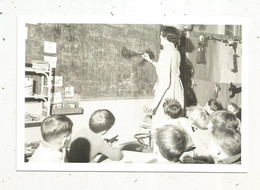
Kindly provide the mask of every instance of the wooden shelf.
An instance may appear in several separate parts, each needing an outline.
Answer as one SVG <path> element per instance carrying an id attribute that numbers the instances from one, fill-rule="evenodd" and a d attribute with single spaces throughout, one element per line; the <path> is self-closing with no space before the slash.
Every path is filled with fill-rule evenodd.
<path id="1" fill-rule="evenodd" d="M 25 99 L 31 99 L 38 100 L 42 100 L 47 101 L 48 97 L 49 96 L 41 95 L 33 95 L 29 96 L 27 95 L 26 94 Z"/>
<path id="2" fill-rule="evenodd" d="M 83 114 L 83 110 L 84 112 L 83 108 L 79 107 L 75 108 L 68 108 L 56 109 L 52 109 L 52 114 L 59 114 L 70 115 L 79 114 Z"/>
<path id="3" fill-rule="evenodd" d="M 41 69 L 37 69 L 30 67 L 25 67 L 25 72 L 32 72 L 41 74 L 50 73 L 48 72 L 50 71 Z"/>

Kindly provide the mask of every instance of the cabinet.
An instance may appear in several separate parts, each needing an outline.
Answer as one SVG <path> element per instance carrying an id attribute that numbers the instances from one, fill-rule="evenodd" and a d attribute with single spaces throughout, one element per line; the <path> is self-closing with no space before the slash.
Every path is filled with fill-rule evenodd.
<path id="1" fill-rule="evenodd" d="M 43 119 L 51 114 L 51 106 L 53 85 L 53 73 L 54 73 L 53 69 L 48 62 L 43 61 L 39 62 L 30 64 L 30 67 L 25 67 L 25 107 L 26 105 L 25 112 L 25 127 L 40 126 Z"/>

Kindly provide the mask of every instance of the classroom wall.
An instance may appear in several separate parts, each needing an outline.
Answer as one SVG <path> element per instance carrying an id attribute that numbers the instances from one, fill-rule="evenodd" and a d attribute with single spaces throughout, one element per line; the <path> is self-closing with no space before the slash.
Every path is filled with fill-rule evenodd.
<path id="1" fill-rule="evenodd" d="M 143 130 L 139 128 L 139 126 L 143 119 L 144 115 L 143 111 L 143 107 L 151 103 L 152 99 L 127 99 L 123 100 L 104 100 L 80 101 L 78 106 L 84 109 L 84 114 L 72 115 L 67 115 L 73 122 L 73 136 L 80 129 L 88 126 L 88 122 L 90 117 L 92 113 L 98 109 L 109 109 L 115 116 L 116 120 L 114 125 L 104 137 L 111 138 L 118 134 L 118 143 L 123 143 L 135 140 L 133 136 Z M 41 140 L 40 127 L 32 127 L 28 128 L 25 128 L 25 142 L 37 141 Z M 28 112 L 37 110 L 40 110 L 36 104 L 31 104 L 27 106 Z"/>
<path id="2" fill-rule="evenodd" d="M 229 84 L 221 83 L 217 83 L 209 81 L 193 78 L 194 83 L 196 84 L 193 89 L 196 96 L 197 102 L 199 105 L 204 106 L 205 106 L 208 101 L 212 98 L 214 98 L 213 93 L 214 95 L 213 90 L 215 85 L 218 84 L 221 90 L 219 91 L 218 95 L 218 99 L 222 104 L 225 109 L 227 104 L 227 103 L 231 102 L 236 103 L 240 108 L 241 106 L 241 99 L 242 101 L 241 93 L 236 94 L 233 98 L 230 98 L 230 92 L 228 91 L 229 87 Z M 240 87 L 239 83 L 236 87 Z"/>

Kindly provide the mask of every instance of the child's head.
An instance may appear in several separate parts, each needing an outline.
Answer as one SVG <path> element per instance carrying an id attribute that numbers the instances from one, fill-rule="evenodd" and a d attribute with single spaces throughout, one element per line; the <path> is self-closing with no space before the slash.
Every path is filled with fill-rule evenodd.
<path id="1" fill-rule="evenodd" d="M 196 130 L 198 128 L 203 130 L 207 129 L 208 124 L 209 120 L 209 115 L 207 111 L 203 108 L 199 106 L 194 106 L 187 108 L 187 116 L 188 118 L 191 122 L 193 126 Z"/>
<path id="2" fill-rule="evenodd" d="M 220 119 L 222 120 L 221 124 L 218 122 L 214 122 L 213 120 L 213 124 L 211 130 L 211 142 L 209 147 L 212 155 L 215 158 L 220 159 L 224 159 L 235 155 L 241 153 L 241 134 L 239 128 L 229 124 L 231 123 L 229 122 L 228 121 L 225 125 L 224 118 Z"/>
<path id="3" fill-rule="evenodd" d="M 231 102 L 229 103 L 228 103 L 226 108 L 227 110 L 228 111 L 229 111 L 234 114 L 237 115 L 235 114 L 239 113 L 240 109 L 238 105 L 232 102 Z"/>
<path id="4" fill-rule="evenodd" d="M 185 131 L 181 128 L 177 126 L 173 125 L 164 125 L 164 126 L 157 129 L 155 135 L 156 143 L 159 149 L 161 155 L 167 160 L 176 162 L 179 161 L 180 156 L 185 152 L 187 145 L 187 135 Z"/>
<path id="5" fill-rule="evenodd" d="M 180 116 L 182 112 L 182 108 L 180 103 L 175 99 L 166 99 L 164 103 L 163 104 L 164 113 L 172 119 L 176 119 L 176 118 L 180 117 Z"/>
<path id="6" fill-rule="evenodd" d="M 210 114 L 211 114 L 216 111 L 218 110 L 222 110 L 223 108 L 222 103 L 219 101 L 214 99 L 210 99 L 207 103 L 205 107 L 203 108 Z"/>
<path id="7" fill-rule="evenodd" d="M 91 115 L 89 122 L 89 127 L 93 132 L 98 133 L 104 133 L 106 132 L 113 126 L 115 122 L 115 118 L 114 116 L 109 110 L 105 109 L 100 109 L 96 111 Z"/>
<path id="8" fill-rule="evenodd" d="M 63 115 L 52 115 L 44 119 L 41 128 L 41 132 L 43 139 L 43 140 L 49 144 L 54 145 L 68 146 L 70 142 L 72 130 L 73 123 L 67 116 Z"/>
<path id="9" fill-rule="evenodd" d="M 213 126 L 221 128 L 224 127 L 237 130 L 240 130 L 240 121 L 235 115 L 228 111 L 222 110 L 221 110 L 213 113 L 210 117 L 209 122 L 209 126 L 211 127 Z"/>

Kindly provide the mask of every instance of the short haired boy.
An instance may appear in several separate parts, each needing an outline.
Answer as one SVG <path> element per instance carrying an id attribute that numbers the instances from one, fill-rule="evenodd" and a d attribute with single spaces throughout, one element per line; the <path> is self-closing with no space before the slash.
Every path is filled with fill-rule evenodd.
<path id="1" fill-rule="evenodd" d="M 227 128 L 231 128 L 236 130 L 240 130 L 240 124 L 241 124 L 239 119 L 232 113 L 228 111 L 222 110 L 221 111 L 217 111 L 213 114 L 210 117 L 210 121 L 208 126 L 211 128 L 212 126 L 221 128 L 221 127 L 225 126 Z"/>
<path id="2" fill-rule="evenodd" d="M 165 125 L 161 127 L 156 129 L 155 135 L 156 145 L 158 146 L 159 152 L 160 153 L 158 159 L 157 157 L 158 162 L 166 162 L 177 163 L 181 163 L 180 158 L 182 154 L 186 151 L 188 141 L 187 137 L 187 133 L 180 127 L 173 125 Z"/>
<path id="3" fill-rule="evenodd" d="M 89 159 L 86 159 L 86 162 L 90 161 L 91 162 L 96 162 L 95 158 L 98 154 L 102 154 L 109 158 L 110 160 L 114 161 L 118 161 L 122 159 L 123 157 L 122 151 L 118 148 L 116 147 L 112 147 L 110 143 L 105 140 L 102 136 L 113 126 L 115 122 L 115 118 L 114 116 L 109 110 L 105 109 L 99 109 L 94 112 L 91 116 L 89 120 L 89 127 L 81 129 L 75 136 L 73 139 L 72 144 L 76 145 L 70 148 L 70 153 L 68 154 L 74 158 L 71 162 L 79 162 L 79 159 L 83 157 L 81 155 L 80 157 L 81 152 L 77 152 L 77 155 L 79 155 L 79 158 L 73 156 L 73 151 L 75 154 L 77 149 L 79 150 L 83 148 L 77 147 L 82 145 L 78 144 L 78 145 L 73 142 L 75 142 L 79 139 L 87 139 L 87 142 L 88 140 L 90 146 L 89 146 L 85 148 L 90 148 L 89 155 Z"/>
<path id="4" fill-rule="evenodd" d="M 43 139 L 39 146 L 35 151 L 31 158 L 29 160 L 30 163 L 36 162 L 39 163 L 61 163 L 66 162 L 66 149 L 69 145 L 71 140 L 71 136 L 73 123 L 72 122 L 69 118 L 64 115 L 51 115 L 43 120 L 41 128 L 41 134 Z"/>
<path id="5" fill-rule="evenodd" d="M 204 109 L 209 113 L 207 114 L 212 114 L 214 112 L 219 110 L 223 110 L 223 108 L 222 104 L 219 100 L 211 99 L 210 99 L 204 107 Z"/>
<path id="6" fill-rule="evenodd" d="M 236 120 L 238 120 L 233 114 L 227 111 L 216 111 L 211 115 L 209 124 L 210 130 L 210 139 L 209 148 L 210 154 L 213 159 L 214 163 L 219 164 L 241 164 L 241 142 L 240 123 Z M 188 158 L 184 158 L 184 162 L 189 163 L 202 163 L 202 158 L 198 157 L 194 159 L 189 157 Z"/>
<path id="7" fill-rule="evenodd" d="M 187 116 L 189 120 L 192 127 L 193 132 L 191 135 L 193 142 L 196 148 L 195 150 L 196 154 L 201 155 L 208 155 L 208 146 L 210 139 L 210 137 L 208 127 L 209 119 L 209 115 L 205 109 L 199 106 L 193 106 L 187 108 Z"/>
<path id="8" fill-rule="evenodd" d="M 232 113 L 240 120 L 241 120 L 241 108 L 238 108 L 240 107 L 236 104 L 232 102 L 229 102 L 226 107 L 226 110 L 231 112 Z"/>
<path id="9" fill-rule="evenodd" d="M 181 117 L 182 111 L 182 107 L 180 103 L 175 99 L 167 98 L 163 104 L 163 106 L 164 112 L 166 116 L 166 122 L 165 120 L 164 124 L 170 124 L 175 125 L 181 127 L 187 132 L 188 140 L 188 146 L 193 146 L 192 137 L 191 139 L 192 132 L 193 134 L 192 128 L 188 119 L 184 117 Z"/>
<path id="10" fill-rule="evenodd" d="M 180 117 L 182 112 L 182 107 L 180 103 L 175 99 L 166 99 L 164 103 L 163 102 L 163 107 L 165 115 L 169 117 L 171 119 L 176 119 Z"/>
<path id="11" fill-rule="evenodd" d="M 237 128 L 227 127 L 223 125 L 224 126 L 217 126 L 213 124 L 211 131 L 211 140 L 209 148 L 210 146 L 211 155 L 216 163 L 219 164 L 241 164 L 241 134 L 239 129 Z"/>

